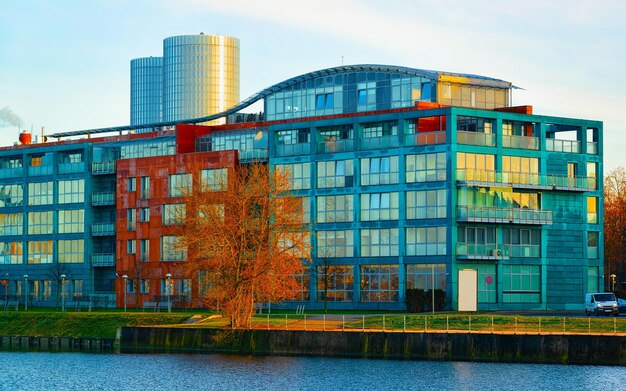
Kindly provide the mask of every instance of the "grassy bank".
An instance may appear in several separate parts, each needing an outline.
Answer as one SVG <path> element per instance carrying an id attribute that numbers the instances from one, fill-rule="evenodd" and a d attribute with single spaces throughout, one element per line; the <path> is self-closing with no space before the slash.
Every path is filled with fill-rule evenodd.
<path id="1" fill-rule="evenodd" d="M 67 337 L 115 338 L 117 327 L 124 326 L 170 325 L 181 323 L 193 315 L 188 313 L 169 313 L 97 312 L 80 312 L 76 313 L 42 312 L 0 312 L 0 336 L 32 336 Z"/>

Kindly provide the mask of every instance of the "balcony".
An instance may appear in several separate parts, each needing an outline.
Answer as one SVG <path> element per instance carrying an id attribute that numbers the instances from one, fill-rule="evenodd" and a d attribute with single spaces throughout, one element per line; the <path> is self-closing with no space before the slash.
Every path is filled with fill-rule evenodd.
<path id="1" fill-rule="evenodd" d="M 502 135 L 502 143 L 504 148 L 513 148 L 535 150 L 539 150 L 540 141 L 541 140 L 537 137 L 516 136 L 512 135 Z"/>
<path id="2" fill-rule="evenodd" d="M 596 155 L 598 154 L 598 143 L 596 142 L 587 142 L 587 154 L 591 154 Z"/>
<path id="3" fill-rule="evenodd" d="M 92 266 L 95 267 L 110 267 L 115 266 L 115 254 L 111 253 L 94 253 L 96 254 L 92 254 Z"/>
<path id="4" fill-rule="evenodd" d="M 102 162 L 93 162 L 92 165 L 92 175 L 96 175 L 115 174 L 116 170 L 116 161 L 106 161 Z"/>
<path id="5" fill-rule="evenodd" d="M 111 236 L 115 235 L 115 223 L 111 222 L 106 222 L 102 223 L 93 223 L 92 226 L 92 236 Z"/>
<path id="6" fill-rule="evenodd" d="M 311 153 L 311 143 L 299 143 L 295 144 L 276 145 L 276 155 L 279 157 L 291 156 L 308 155 Z"/>
<path id="7" fill-rule="evenodd" d="M 29 166 L 28 169 L 28 176 L 43 176 L 52 175 L 53 173 L 53 166 L 50 166 L 46 165 L 44 166 Z"/>
<path id="8" fill-rule="evenodd" d="M 464 259 L 487 260 L 491 260 L 508 259 L 512 257 L 528 257 L 535 258 L 540 257 L 541 250 L 539 245 L 520 245 L 503 244 L 499 245 L 493 244 L 461 243 L 456 243 L 456 250 L 457 258 Z"/>
<path id="9" fill-rule="evenodd" d="M 239 150 L 239 161 L 242 162 L 263 161 L 267 161 L 268 157 L 268 149 L 253 149 L 251 150 L 247 150 L 245 151 Z"/>
<path id="10" fill-rule="evenodd" d="M 60 163 L 58 166 L 58 173 L 61 174 L 81 173 L 85 171 L 85 163 L 83 162 L 78 162 L 76 163 Z"/>
<path id="11" fill-rule="evenodd" d="M 22 177 L 24 172 L 24 168 L 22 167 L 9 167 L 5 168 L 0 168 L 0 178 L 20 178 Z"/>
<path id="12" fill-rule="evenodd" d="M 432 145 L 445 144 L 447 140 L 447 136 L 446 131 L 439 131 L 435 132 L 425 132 L 410 134 L 405 134 L 405 146 L 411 146 Z"/>
<path id="13" fill-rule="evenodd" d="M 457 206 L 457 221 L 462 222 L 502 223 L 542 225 L 550 225 L 553 221 L 553 211 L 548 211 L 519 208 L 503 208 L 489 207 L 467 206 Z"/>
<path id="14" fill-rule="evenodd" d="M 398 135 L 390 135 L 386 136 L 365 138 L 360 138 L 360 150 L 367 150 L 384 149 L 393 147 L 397 147 L 399 144 Z"/>
<path id="15" fill-rule="evenodd" d="M 554 152 L 576 153 L 580 153 L 580 141 L 565 140 L 551 139 L 546 139 L 546 150 Z"/>
<path id="16" fill-rule="evenodd" d="M 92 206 L 108 206 L 115 205 L 116 203 L 116 196 L 114 192 L 103 192 L 101 193 L 96 193 L 92 194 Z"/>
<path id="17" fill-rule="evenodd" d="M 595 190 L 597 179 L 593 177 L 570 177 L 563 175 L 546 175 L 523 173 L 499 172 L 494 171 L 478 170 L 460 169 L 456 171 L 456 177 L 457 181 L 471 184 L 486 186 L 493 184 L 502 184 L 516 188 L 525 188 L 549 190 L 582 191 L 586 191 Z"/>
<path id="18" fill-rule="evenodd" d="M 457 144 L 463 144 L 481 146 L 496 146 L 496 138 L 495 134 L 483 133 L 477 132 L 473 132 L 457 131 Z"/>
<path id="19" fill-rule="evenodd" d="M 345 152 L 354 150 L 354 139 L 344 139 L 342 140 L 330 140 L 318 143 L 317 146 L 317 153 L 334 153 Z"/>

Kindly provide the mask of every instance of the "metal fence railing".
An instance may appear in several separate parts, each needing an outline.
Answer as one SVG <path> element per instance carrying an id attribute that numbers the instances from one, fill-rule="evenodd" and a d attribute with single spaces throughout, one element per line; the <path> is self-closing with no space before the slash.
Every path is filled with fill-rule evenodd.
<path id="1" fill-rule="evenodd" d="M 258 314 L 249 319 L 249 328 L 254 329 L 282 330 L 326 331 L 394 332 L 413 332 L 474 333 L 524 334 L 595 334 L 626 335 L 626 319 L 615 317 L 606 318 L 588 317 L 511 316 L 489 315 L 385 315 L 285 314 Z"/>

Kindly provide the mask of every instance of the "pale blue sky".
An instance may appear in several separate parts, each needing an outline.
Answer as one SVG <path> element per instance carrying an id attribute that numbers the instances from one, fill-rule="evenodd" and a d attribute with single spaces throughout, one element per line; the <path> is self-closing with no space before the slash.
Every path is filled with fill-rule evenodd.
<path id="1" fill-rule="evenodd" d="M 537 114 L 597 119 L 605 122 L 605 161 L 608 169 L 626 165 L 626 83 L 622 74 L 626 69 L 626 1 L 431 1 L 320 0 L 313 2 L 294 1 L 200 0 L 57 1 L 5 0 L 0 8 L 0 115 L 12 112 L 22 118 L 22 128 L 39 130 L 44 125 L 49 132 L 129 124 L 129 62 L 132 58 L 162 54 L 162 38 L 174 35 L 205 33 L 237 36 L 241 44 L 241 99 L 284 79 L 313 70 L 339 65 L 343 55 L 345 64 L 376 63 L 446 71 L 473 73 L 505 79 L 526 90 L 513 92 L 513 104 L 532 104 Z M 0 120 L 0 146 L 9 145 L 17 138 L 18 128 Z"/>

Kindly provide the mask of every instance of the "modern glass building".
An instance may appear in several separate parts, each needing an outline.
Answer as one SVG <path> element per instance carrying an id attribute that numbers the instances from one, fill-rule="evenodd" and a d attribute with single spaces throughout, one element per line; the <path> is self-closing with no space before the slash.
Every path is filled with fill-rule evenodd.
<path id="1" fill-rule="evenodd" d="M 163 57 L 147 57 L 132 60 L 130 64 L 131 70 L 131 75 L 130 79 L 131 87 L 131 125 L 140 125 L 144 124 L 157 123 L 162 121 L 162 105 L 163 61 Z"/>
<path id="2" fill-rule="evenodd" d="M 0 273 L 8 272 L 12 295 L 20 296 L 16 283 L 24 272 L 44 282 L 49 265 L 66 264 L 66 240 L 85 240 L 81 267 L 85 274 L 83 290 L 95 290 L 101 282 L 111 288 L 117 271 L 117 306 L 130 294 L 134 305 L 157 301 L 168 292 L 178 292 L 177 306 L 195 305 L 199 290 L 198 277 L 182 275 L 186 252 L 174 251 L 176 238 L 168 217 L 185 203 L 174 190 L 182 184 L 225 173 L 232 165 L 258 161 L 291 171 L 294 191 L 303 197 L 304 218 L 311 224 L 312 263 L 305 265 L 297 300 L 283 306 L 323 307 L 325 301 L 334 309 L 405 309 L 407 289 L 444 289 L 448 308 L 458 309 L 460 270 L 476 270 L 478 309 L 582 309 L 585 292 L 603 290 L 602 121 L 535 115 L 531 106 L 512 106 L 513 84 L 495 78 L 382 65 L 353 65 L 314 71 L 273 85 L 225 111 L 186 122 L 169 131 L 23 147 L 1 150 L 0 186 L 49 181 L 46 177 L 34 177 L 26 167 L 31 156 L 49 153 L 52 173 L 65 181 L 59 160 L 66 150 L 83 149 L 85 200 L 73 207 L 85 210 L 84 233 L 68 233 L 53 220 L 52 227 L 42 234 L 28 212 L 58 211 L 66 209 L 59 201 L 59 184 L 53 184 L 51 203 L 15 206 L 11 196 L 2 213 L 20 213 L 28 217 L 6 217 L 13 227 L 5 237 L 5 262 L 0 264 Z M 228 118 L 260 99 L 264 101 L 264 121 L 205 126 L 189 124 Z M 45 264 L 31 262 L 31 241 L 52 240 L 51 261 Z M 36 187 L 21 189 L 24 200 L 42 192 Z M 165 286 L 165 272 L 172 274 L 176 288 Z M 59 138 L 95 131 L 56 133 Z"/>

